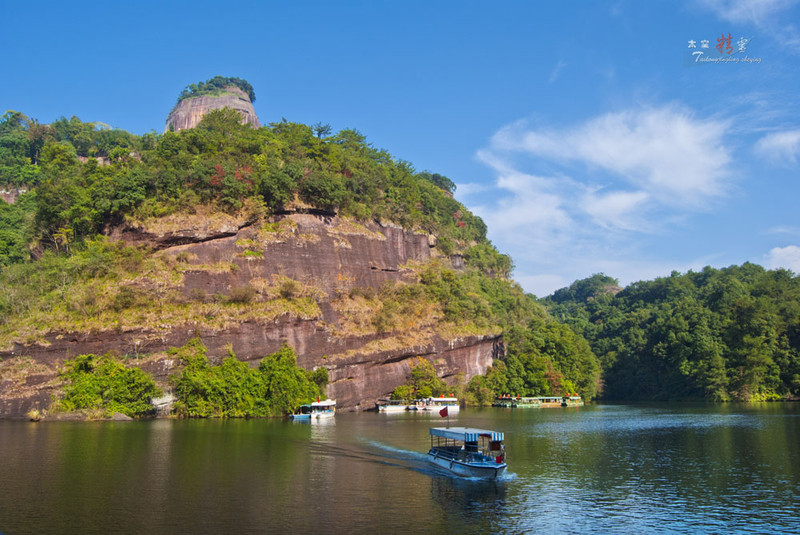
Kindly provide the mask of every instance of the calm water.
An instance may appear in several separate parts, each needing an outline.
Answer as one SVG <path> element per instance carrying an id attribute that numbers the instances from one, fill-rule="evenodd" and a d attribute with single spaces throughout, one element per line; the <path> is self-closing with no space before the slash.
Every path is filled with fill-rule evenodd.
<path id="1" fill-rule="evenodd" d="M 800 533 L 800 405 L 768 404 L 755 406 L 719 405 L 592 406 L 567 409 L 490 409 L 462 411 L 451 423 L 505 431 L 510 474 L 496 483 L 453 478 L 434 471 L 426 461 L 427 429 L 443 420 L 423 415 L 341 414 L 329 426 L 276 421 L 167 421 L 95 423 L 33 423 L 0 421 L 0 532 L 9 535 L 28 533 L 489 533 Z"/>

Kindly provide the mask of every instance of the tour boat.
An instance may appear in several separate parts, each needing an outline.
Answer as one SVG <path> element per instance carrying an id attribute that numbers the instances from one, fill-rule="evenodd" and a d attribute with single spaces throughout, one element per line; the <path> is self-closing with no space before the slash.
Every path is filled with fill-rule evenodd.
<path id="1" fill-rule="evenodd" d="M 378 408 L 379 412 L 384 412 L 388 413 L 397 412 L 405 412 L 408 407 L 408 402 L 405 400 L 383 399 L 379 399 L 377 403 Z"/>
<path id="2" fill-rule="evenodd" d="M 298 421 L 307 421 L 311 419 L 311 404 L 304 404 L 299 407 L 297 412 L 290 415 L 290 419 Z"/>
<path id="3" fill-rule="evenodd" d="M 431 446 L 428 455 L 431 462 L 440 467 L 460 476 L 494 479 L 500 476 L 506 470 L 505 453 L 503 442 L 504 435 L 500 432 L 471 428 L 459 427 L 430 428 Z"/>
<path id="4" fill-rule="evenodd" d="M 319 400 L 310 404 L 311 408 L 311 419 L 314 420 L 333 418 L 335 414 L 336 402 L 335 400 L 328 399 L 324 400 Z"/>
<path id="5" fill-rule="evenodd" d="M 336 400 L 327 399 L 325 400 L 320 400 L 307 404 L 301 405 L 296 413 L 290 415 L 291 419 L 302 421 L 316 420 L 332 418 L 335 414 Z"/>
<path id="6" fill-rule="evenodd" d="M 506 396 L 502 396 L 495 399 L 492 406 L 497 407 L 522 408 L 537 408 L 541 407 L 541 403 L 539 399 L 534 397 Z"/>
<path id="7" fill-rule="evenodd" d="M 541 396 L 534 399 L 538 399 L 542 408 L 548 408 L 561 407 L 563 401 L 561 396 Z"/>
<path id="8" fill-rule="evenodd" d="M 583 406 L 584 402 L 581 397 L 577 394 L 572 394 L 564 396 L 562 402 L 562 406 L 566 407 L 575 406 Z"/>
<path id="9" fill-rule="evenodd" d="M 458 399 L 454 397 L 432 397 L 430 398 L 413 400 L 408 407 L 408 410 L 426 411 L 439 411 L 445 407 L 447 407 L 450 414 L 459 412 L 460 408 Z"/>

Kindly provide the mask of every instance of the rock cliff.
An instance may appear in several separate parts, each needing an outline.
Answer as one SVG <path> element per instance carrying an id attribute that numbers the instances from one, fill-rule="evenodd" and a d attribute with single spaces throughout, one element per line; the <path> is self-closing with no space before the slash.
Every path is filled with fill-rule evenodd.
<path id="1" fill-rule="evenodd" d="M 261 126 L 251 101 L 246 93 L 237 87 L 228 86 L 219 95 L 208 95 L 186 98 L 180 101 L 169 114 L 166 122 L 165 131 L 176 131 L 193 128 L 197 125 L 205 114 L 212 110 L 228 107 L 237 111 L 242 115 L 242 124 L 252 124 L 256 129 Z"/>
<path id="2" fill-rule="evenodd" d="M 435 239 L 429 235 L 408 231 L 390 224 L 363 224 L 331 214 L 293 213 L 281 215 L 264 222 L 243 217 L 216 218 L 200 213 L 195 218 L 116 228 L 111 238 L 133 244 L 145 244 L 159 250 L 156 255 L 180 268 L 180 281 L 156 277 L 134 283 L 157 296 L 160 284 L 171 287 L 202 308 L 185 317 L 154 318 L 144 321 L 121 317 L 115 325 L 89 328 L 80 331 L 51 333 L 35 343 L 18 343 L 0 354 L 0 417 L 20 416 L 32 408 L 45 408 L 58 387 L 57 368 L 66 358 L 87 353 L 100 354 L 111 351 L 134 358 L 163 385 L 178 364 L 166 355 L 167 348 L 180 346 L 199 334 L 212 359 L 222 359 L 231 349 L 239 359 L 256 366 L 259 360 L 286 342 L 297 351 L 299 365 L 309 370 L 322 365 L 330 372 L 329 396 L 338 400 L 340 408 L 356 410 L 373 408 L 376 399 L 406 381 L 412 359 L 419 355 L 430 360 L 441 377 L 452 383 L 459 374 L 465 379 L 483 373 L 503 348 L 499 334 L 491 332 L 458 336 L 437 327 L 434 311 L 420 310 L 418 319 L 399 329 L 384 331 L 373 329 L 369 302 L 352 289 L 378 289 L 381 285 L 413 277 L 413 266 L 431 259 Z M 257 297 L 248 305 L 242 305 L 238 316 L 228 317 L 215 303 L 216 296 L 229 296 L 235 293 Z M 274 309 L 283 300 L 259 301 L 262 296 L 293 295 L 306 305 L 284 309 Z"/>

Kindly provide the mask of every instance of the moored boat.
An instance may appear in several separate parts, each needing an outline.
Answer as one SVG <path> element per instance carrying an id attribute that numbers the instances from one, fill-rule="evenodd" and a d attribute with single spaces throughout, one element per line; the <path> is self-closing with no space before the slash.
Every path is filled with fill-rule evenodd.
<path id="1" fill-rule="evenodd" d="M 537 408 L 541 407 L 541 403 L 538 398 L 533 397 L 507 396 L 502 396 L 495 399 L 491 406 L 498 407 L 523 408 Z"/>
<path id="2" fill-rule="evenodd" d="M 456 413 L 460 411 L 460 407 L 458 399 L 454 397 L 432 397 L 429 398 L 413 400 L 408 406 L 408 410 L 427 411 L 439 411 L 446 407 L 448 408 L 448 413 L 451 414 Z"/>
<path id="3" fill-rule="evenodd" d="M 335 414 L 336 404 L 335 400 L 328 399 L 324 400 L 319 400 L 310 404 L 311 410 L 311 420 L 316 420 L 333 418 Z"/>
<path id="4" fill-rule="evenodd" d="M 407 410 L 408 406 L 408 402 L 405 400 L 401 400 L 389 399 L 383 398 L 378 400 L 377 405 L 379 412 L 385 412 L 389 413 L 394 412 L 403 412 Z"/>
<path id="5" fill-rule="evenodd" d="M 305 404 L 300 406 L 296 412 L 290 415 L 290 419 L 298 421 L 307 421 L 311 419 L 311 404 Z"/>
<path id="6" fill-rule="evenodd" d="M 575 406 L 583 406 L 584 402 L 581 397 L 577 394 L 572 394 L 564 396 L 562 402 L 562 406 L 566 407 Z"/>
<path id="7" fill-rule="evenodd" d="M 562 407 L 562 396 L 541 396 L 536 398 L 540 403 L 541 407 L 545 408 Z"/>
<path id="8" fill-rule="evenodd" d="M 495 479 L 501 475 L 507 467 L 503 442 L 504 436 L 502 432 L 462 427 L 430 428 L 431 447 L 428 453 L 429 458 L 432 463 L 459 476 Z"/>

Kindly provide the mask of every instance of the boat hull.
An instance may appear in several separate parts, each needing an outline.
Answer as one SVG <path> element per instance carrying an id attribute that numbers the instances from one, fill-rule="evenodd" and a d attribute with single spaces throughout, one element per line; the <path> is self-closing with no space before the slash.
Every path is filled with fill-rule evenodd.
<path id="1" fill-rule="evenodd" d="M 429 460 L 435 465 L 456 475 L 464 477 L 470 477 L 486 479 L 495 479 L 502 475 L 507 467 L 506 463 L 498 463 L 484 462 L 476 463 L 466 462 L 437 455 L 433 450 L 428 453 Z"/>
<path id="2" fill-rule="evenodd" d="M 447 407 L 449 414 L 457 414 L 460 410 L 460 406 L 458 405 L 410 405 L 407 410 L 414 410 L 422 412 L 438 412 Z"/>
<path id="3" fill-rule="evenodd" d="M 390 413 L 396 413 L 405 412 L 408 410 L 406 405 L 393 405 L 389 406 L 379 406 L 379 412 Z"/>

